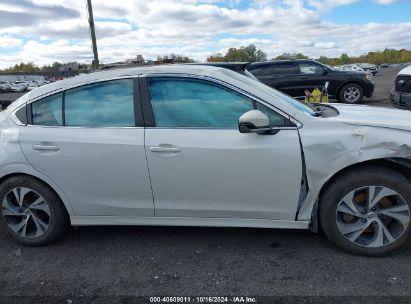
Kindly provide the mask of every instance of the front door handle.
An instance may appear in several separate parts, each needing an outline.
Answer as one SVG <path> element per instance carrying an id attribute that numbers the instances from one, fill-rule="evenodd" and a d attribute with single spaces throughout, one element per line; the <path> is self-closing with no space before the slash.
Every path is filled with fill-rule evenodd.
<path id="1" fill-rule="evenodd" d="M 36 144 L 31 147 L 35 150 L 42 151 L 58 151 L 60 148 L 54 145 L 48 145 Z"/>
<path id="2" fill-rule="evenodd" d="M 177 153 L 181 151 L 181 148 L 177 146 L 168 144 L 159 144 L 161 145 L 155 146 L 150 147 L 150 151 L 153 152 L 160 152 L 173 153 Z"/>

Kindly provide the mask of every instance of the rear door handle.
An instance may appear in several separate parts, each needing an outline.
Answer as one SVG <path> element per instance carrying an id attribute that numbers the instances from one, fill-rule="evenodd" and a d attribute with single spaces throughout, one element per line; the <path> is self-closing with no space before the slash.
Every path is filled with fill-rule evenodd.
<path id="1" fill-rule="evenodd" d="M 35 150 L 42 151 L 58 151 L 60 148 L 54 145 L 46 145 L 36 144 L 31 147 Z"/>
<path id="2" fill-rule="evenodd" d="M 150 147 L 150 151 L 153 152 L 164 152 L 173 153 L 177 153 L 181 151 L 181 148 L 177 146 L 168 144 L 161 144 L 157 146 L 154 146 Z"/>

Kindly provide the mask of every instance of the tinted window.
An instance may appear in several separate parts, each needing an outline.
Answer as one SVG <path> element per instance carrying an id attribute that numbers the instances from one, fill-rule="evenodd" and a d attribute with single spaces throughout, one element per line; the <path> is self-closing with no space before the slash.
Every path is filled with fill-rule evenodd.
<path id="1" fill-rule="evenodd" d="M 157 126 L 164 127 L 237 127 L 239 117 L 246 112 L 254 108 L 252 100 L 222 87 L 201 81 L 182 79 L 150 79 L 149 84 L 151 101 L 155 119 Z"/>
<path id="2" fill-rule="evenodd" d="M 57 94 L 49 97 L 44 98 L 33 103 L 32 104 L 32 121 L 34 125 L 57 126 L 62 126 L 62 94 Z"/>
<path id="3" fill-rule="evenodd" d="M 287 75 L 298 74 L 300 73 L 298 65 L 294 62 L 276 62 L 274 63 L 251 66 L 247 67 L 248 70 L 257 77 L 266 76 Z"/>
<path id="4" fill-rule="evenodd" d="M 301 74 L 319 74 L 323 73 L 324 69 L 324 68 L 319 65 L 312 63 L 299 63 Z"/>
<path id="5" fill-rule="evenodd" d="M 202 81 L 182 79 L 175 79 L 153 78 L 149 80 L 149 87 L 152 107 L 157 127 L 223 127 L 236 128 L 238 125 L 238 118 L 246 112 L 253 109 L 255 103 L 249 98 L 230 90 L 217 85 Z M 277 125 L 281 121 L 282 123 L 282 117 L 265 107 L 261 106 L 272 112 L 270 120 Z"/>
<path id="6" fill-rule="evenodd" d="M 120 127 L 135 126 L 133 98 L 133 81 L 129 79 L 124 80 L 120 80 L 98 83 L 66 91 L 65 96 L 65 124 L 68 126 L 92 126 L 115 127 Z"/>
<path id="7" fill-rule="evenodd" d="M 313 110 L 304 104 L 304 102 L 300 102 L 294 99 L 289 96 L 284 94 L 279 91 L 272 88 L 266 85 L 261 82 L 237 73 L 227 70 L 223 70 L 220 72 L 233 78 L 237 81 L 241 82 L 241 84 L 245 84 L 246 86 L 250 86 L 259 91 L 269 95 L 273 97 L 278 101 L 286 104 L 302 112 L 310 115 L 314 114 Z"/>
<path id="8" fill-rule="evenodd" d="M 256 109 L 257 109 L 261 111 L 267 115 L 269 119 L 270 126 L 274 127 L 279 126 L 284 126 L 285 122 L 283 116 L 282 116 L 277 113 L 273 111 L 267 107 L 259 103 L 256 103 Z"/>

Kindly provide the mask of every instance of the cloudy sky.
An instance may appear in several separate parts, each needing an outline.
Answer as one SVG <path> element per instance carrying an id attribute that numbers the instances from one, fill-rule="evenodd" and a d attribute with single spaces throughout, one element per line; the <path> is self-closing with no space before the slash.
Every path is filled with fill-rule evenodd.
<path id="1" fill-rule="evenodd" d="M 141 54 L 147 59 L 154 59 L 159 55 L 174 53 L 190 56 L 199 61 L 204 61 L 208 55 L 219 52 L 223 53 L 230 47 L 239 47 L 253 43 L 267 53 L 269 58 L 285 52 L 302 52 L 313 57 L 324 56 L 339 56 L 343 51 L 351 55 L 358 55 L 368 51 L 390 48 L 411 48 L 411 0 L 249 0 L 93 0 L 93 6 L 100 59 L 105 63 L 125 60 Z M 0 0 L 0 69 L 16 63 L 32 61 L 40 65 L 58 61 L 62 62 L 75 61 L 91 63 L 92 55 L 87 19 L 86 0 Z"/>

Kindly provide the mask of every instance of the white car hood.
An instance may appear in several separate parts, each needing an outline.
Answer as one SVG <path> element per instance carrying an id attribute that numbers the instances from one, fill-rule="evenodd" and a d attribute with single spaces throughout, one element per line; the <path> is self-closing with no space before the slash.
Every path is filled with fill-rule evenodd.
<path id="1" fill-rule="evenodd" d="M 399 72 L 398 75 L 411 75 L 411 65 L 410 65 L 406 67 Z"/>
<path id="2" fill-rule="evenodd" d="M 386 128 L 410 131 L 411 132 L 411 111 L 390 108 L 361 105 L 350 105 L 332 104 L 340 113 L 335 119 L 348 124 L 355 125 L 379 127 Z"/>

